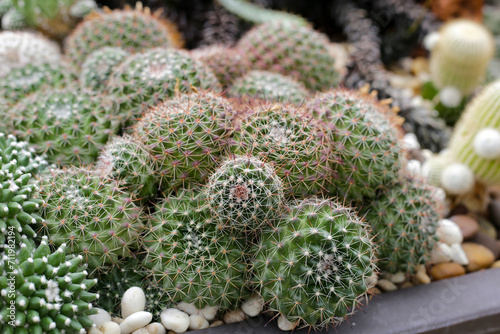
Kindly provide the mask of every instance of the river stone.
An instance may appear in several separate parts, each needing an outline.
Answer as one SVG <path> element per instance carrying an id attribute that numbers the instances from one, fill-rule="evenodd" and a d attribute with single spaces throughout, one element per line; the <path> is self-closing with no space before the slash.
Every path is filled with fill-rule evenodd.
<path id="1" fill-rule="evenodd" d="M 436 265 L 433 266 L 431 270 L 431 275 L 434 279 L 435 280 L 439 280 L 452 277 L 464 275 L 466 271 L 463 266 L 453 262 L 449 262 L 451 263 L 440 263 Z"/>
<path id="2" fill-rule="evenodd" d="M 469 261 L 469 264 L 466 269 L 470 272 L 479 270 L 487 268 L 494 262 L 495 258 L 493 253 L 489 249 L 482 245 L 474 243 L 468 242 L 461 245 L 466 254 Z"/>
<path id="3" fill-rule="evenodd" d="M 496 260 L 500 255 L 500 246 L 497 240 L 494 239 L 490 236 L 482 231 L 479 231 L 470 241 L 475 243 L 480 244 L 488 248 L 493 254 Z"/>
<path id="4" fill-rule="evenodd" d="M 464 239 L 465 240 L 472 238 L 478 231 L 479 229 L 479 225 L 477 221 L 473 218 L 467 215 L 456 215 L 449 218 L 449 219 L 459 226 L 460 229 Z"/>

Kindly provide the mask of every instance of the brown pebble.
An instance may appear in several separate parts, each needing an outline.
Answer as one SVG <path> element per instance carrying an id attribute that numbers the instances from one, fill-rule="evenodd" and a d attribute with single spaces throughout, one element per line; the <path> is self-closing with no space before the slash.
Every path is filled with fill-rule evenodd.
<path id="1" fill-rule="evenodd" d="M 498 241 L 494 239 L 483 231 L 478 231 L 474 237 L 470 239 L 470 241 L 475 243 L 480 244 L 488 248 L 493 254 L 496 260 L 500 255 L 500 245 Z"/>
<path id="2" fill-rule="evenodd" d="M 450 262 L 452 263 L 441 263 L 436 265 L 432 267 L 431 271 L 431 275 L 434 279 L 435 280 L 439 280 L 452 277 L 464 275 L 467 271 L 462 266 L 456 263 Z"/>
<path id="3" fill-rule="evenodd" d="M 495 225 L 498 230 L 500 230 L 500 199 L 495 199 L 497 200 L 492 200 L 489 204 L 488 209 L 489 219 L 490 217 L 492 223 Z"/>
<path id="4" fill-rule="evenodd" d="M 376 287 L 371 287 L 373 288 L 368 289 L 368 293 L 373 295 L 377 295 L 382 294 L 382 291 Z"/>
<path id="5" fill-rule="evenodd" d="M 491 267 L 492 268 L 500 268 L 500 260 L 499 260 L 495 262 L 494 262 Z"/>
<path id="6" fill-rule="evenodd" d="M 494 255 L 489 249 L 482 245 L 474 243 L 468 242 L 461 245 L 466 254 L 469 261 L 469 264 L 466 269 L 470 272 L 475 271 L 482 269 L 488 268 L 495 260 Z"/>
<path id="7" fill-rule="evenodd" d="M 402 283 L 400 287 L 402 289 L 404 289 L 409 288 L 414 286 L 414 284 L 409 281 L 405 281 L 407 282 Z"/>
<path id="8" fill-rule="evenodd" d="M 494 239 L 497 239 L 497 231 L 494 225 L 488 220 L 480 217 L 478 220 L 479 226 L 479 230 L 484 232 L 490 236 Z"/>
<path id="9" fill-rule="evenodd" d="M 477 233 L 479 229 L 479 225 L 477 221 L 473 218 L 469 216 L 465 215 L 456 215 L 449 218 L 449 219 L 458 225 L 462 233 L 464 240 L 470 239 L 471 238 Z"/>

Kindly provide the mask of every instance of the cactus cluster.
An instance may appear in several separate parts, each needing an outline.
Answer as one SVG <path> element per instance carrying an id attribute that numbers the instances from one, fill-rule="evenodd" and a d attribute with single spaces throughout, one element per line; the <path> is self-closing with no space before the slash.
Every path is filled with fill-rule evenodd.
<path id="1" fill-rule="evenodd" d="M 7 128 L 20 139 L 29 142 L 39 154 L 45 153 L 49 162 L 61 165 L 86 165 L 92 163 L 97 157 L 99 150 L 108 140 L 111 136 L 119 131 L 121 121 L 113 101 L 106 96 L 80 92 L 76 94 L 71 88 L 59 90 L 40 91 L 25 98 L 11 108 L 7 118 Z"/>
<path id="2" fill-rule="evenodd" d="M 220 85 L 212 72 L 204 65 L 191 57 L 187 51 L 162 48 L 155 48 L 143 53 L 139 53 L 128 58 L 112 72 L 106 90 L 117 98 L 120 104 L 120 112 L 127 120 L 126 125 L 132 125 L 136 119 L 140 118 L 147 109 L 178 94 L 201 90 L 210 89 L 216 92 L 220 90 Z"/>
<path id="3" fill-rule="evenodd" d="M 81 255 L 91 271 L 116 263 L 119 259 L 128 257 L 139 248 L 138 237 L 141 231 L 142 223 L 141 209 L 135 205 L 130 196 L 116 187 L 114 183 L 92 171 L 73 167 L 68 169 L 55 169 L 44 175 L 40 181 L 40 190 L 36 198 L 44 201 L 41 214 L 44 220 L 38 227 L 37 231 L 48 238 L 50 245 L 58 247 L 64 244 L 68 245 L 66 251 L 71 254 Z"/>
<path id="4" fill-rule="evenodd" d="M 171 47 L 178 48 L 182 46 L 181 38 L 174 24 L 169 21 L 158 18 L 159 13 L 153 13 L 147 8 L 143 8 L 139 1 L 135 9 L 128 7 L 121 10 L 113 10 L 105 9 L 104 11 L 94 12 L 86 16 L 84 20 L 72 33 L 66 40 L 65 49 L 68 56 L 74 64 L 80 66 L 91 53 L 103 47 L 122 47 L 126 52 L 135 53 L 156 47 Z"/>
<path id="5" fill-rule="evenodd" d="M 298 104 L 303 103 L 307 97 L 308 93 L 303 84 L 281 74 L 264 71 L 251 71 L 244 76 L 233 83 L 228 92 L 229 95 L 234 97 L 243 98 L 250 101 L 254 101 L 260 99 L 265 101 L 284 102 L 288 102 Z"/>
<path id="6" fill-rule="evenodd" d="M 36 236 L 36 224 L 43 221 L 39 214 L 38 209 L 44 204 L 41 200 L 34 198 L 38 188 L 34 176 L 43 170 L 48 164 L 43 158 L 35 156 L 33 151 L 26 142 L 18 142 L 14 136 L 0 133 L 0 187 L 1 191 L 0 202 L 0 248 L 19 244 L 23 235 L 32 238 Z"/>
<path id="7" fill-rule="evenodd" d="M 88 279 L 82 256 L 66 255 L 66 246 L 62 245 L 54 251 L 50 249 L 46 238 L 41 241 L 40 246 L 36 247 L 25 238 L 15 249 L 10 248 L 0 254 L 0 287 L 1 291 L 0 306 L 0 332 L 17 334 L 26 333 L 39 333 L 43 334 L 60 333 L 69 333 L 82 334 L 86 333 L 85 328 L 91 328 L 93 323 L 88 316 L 94 313 L 92 304 L 99 296 L 88 291 L 97 282 L 92 279 Z"/>
<path id="8" fill-rule="evenodd" d="M 339 75 L 333 67 L 335 60 L 328 49 L 329 41 L 327 37 L 309 27 L 288 21 L 269 21 L 254 28 L 241 38 L 237 45 L 238 49 L 246 55 L 251 63 L 252 69 L 276 72 L 293 78 L 303 83 L 307 89 L 314 91 L 324 90 L 334 87 L 338 84 Z"/>
<path id="9" fill-rule="evenodd" d="M 370 279 L 376 272 L 373 244 L 366 224 L 361 221 L 352 210 L 334 201 L 315 198 L 310 198 L 292 205 L 276 226 L 265 227 L 261 240 L 253 248 L 252 270 L 253 274 L 252 282 L 254 287 L 261 295 L 269 309 L 284 317 L 291 323 L 294 329 L 305 327 L 319 328 L 338 324 L 348 315 L 353 313 L 362 302 L 372 284 Z"/>

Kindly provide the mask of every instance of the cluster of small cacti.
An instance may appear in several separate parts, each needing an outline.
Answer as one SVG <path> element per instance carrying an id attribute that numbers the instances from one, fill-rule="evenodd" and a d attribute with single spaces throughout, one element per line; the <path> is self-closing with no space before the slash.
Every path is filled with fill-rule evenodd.
<path id="1" fill-rule="evenodd" d="M 263 23 L 247 32 L 235 46 L 215 46 L 189 51 L 180 49 L 183 41 L 175 25 L 139 4 L 134 8 L 97 10 L 85 17 L 64 42 L 64 56 L 48 41 L 30 33 L 0 32 L 0 101 L 0 129 L 13 135 L 0 137 L 0 229 L 13 231 L 16 241 L 26 244 L 19 252 L 32 252 L 18 264 L 27 282 L 16 286 L 19 295 L 44 294 L 56 304 L 42 311 L 21 305 L 28 315 L 16 320 L 30 332 L 78 332 L 89 327 L 89 302 L 117 316 L 120 298 L 129 287 L 138 286 L 146 290 L 146 310 L 158 320 L 163 309 L 187 302 L 199 309 L 212 306 L 220 313 L 237 309 L 251 294 L 263 298 L 266 309 L 277 314 L 284 329 L 319 328 L 337 325 L 363 305 L 380 272 L 413 274 L 417 266 L 428 263 L 435 242 L 436 226 L 442 214 L 436 190 L 409 175 L 400 117 L 373 93 L 337 88 L 339 78 L 329 40 L 298 17 L 287 13 L 258 12 Z M 480 146 L 478 155 L 484 159 L 497 158 L 494 144 L 498 138 L 491 128 L 463 146 Z M 475 107 L 477 120 L 490 118 L 480 105 Z M 495 179 L 493 161 L 483 178 Z M 7 245 L 0 261 L 0 272 L 8 256 Z M 74 294 L 64 292 L 80 279 Z M 0 327 L 6 326 L 2 308 Z M 481 162 L 476 173 L 483 171 L 485 164 Z M 474 165 L 467 156 L 462 163 Z M 42 172 L 49 162 L 55 165 Z M 219 1 L 230 7 L 231 1 Z"/>

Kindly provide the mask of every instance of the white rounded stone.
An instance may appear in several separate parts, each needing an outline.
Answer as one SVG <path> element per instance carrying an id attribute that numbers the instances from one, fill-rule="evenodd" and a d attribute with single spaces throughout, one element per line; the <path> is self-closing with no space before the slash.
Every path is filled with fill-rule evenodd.
<path id="1" fill-rule="evenodd" d="M 457 243 L 450 246 L 451 250 L 451 255 L 452 261 L 461 265 L 468 265 L 469 261 L 466 254 L 461 245 L 462 244 Z"/>
<path id="2" fill-rule="evenodd" d="M 462 95 L 459 89 L 455 87 L 451 86 L 447 86 L 443 88 L 442 88 L 439 93 L 440 102 L 446 107 L 450 108 L 454 108 L 459 106 L 461 101 L 462 101 Z"/>
<path id="3" fill-rule="evenodd" d="M 100 308 L 93 308 L 96 309 L 98 313 L 97 314 L 89 315 L 88 318 L 93 321 L 97 328 L 106 322 L 107 322 L 111 321 L 111 317 L 109 313 L 106 311 Z"/>
<path id="4" fill-rule="evenodd" d="M 452 260 L 452 252 L 451 247 L 447 244 L 443 242 L 437 242 L 434 247 L 431 253 L 431 255 L 430 262 L 434 264 L 449 262 Z"/>
<path id="5" fill-rule="evenodd" d="M 193 304 L 192 303 L 180 302 L 181 303 L 177 304 L 176 308 L 190 315 L 197 314 L 199 313 L 199 309 Z"/>
<path id="6" fill-rule="evenodd" d="M 258 295 L 254 295 L 242 303 L 241 308 L 244 313 L 250 317 L 254 317 L 261 313 L 262 310 L 264 306 L 264 301 L 262 297 Z"/>
<path id="7" fill-rule="evenodd" d="M 121 334 L 128 334 L 142 327 L 144 327 L 150 323 L 152 319 L 152 315 L 150 312 L 140 311 L 132 314 L 125 318 L 121 324 L 119 325 L 121 329 Z"/>
<path id="8" fill-rule="evenodd" d="M 474 138 L 473 145 L 475 153 L 479 156 L 486 159 L 495 159 L 500 158 L 500 133 L 498 130 L 491 128 L 484 128 L 477 133 Z"/>
<path id="9" fill-rule="evenodd" d="M 103 334 L 100 330 L 95 327 L 90 328 L 87 332 L 87 334 Z"/>
<path id="10" fill-rule="evenodd" d="M 440 36 L 439 32 L 435 31 L 434 31 L 425 36 L 423 42 L 424 47 L 428 50 L 431 51 L 439 41 L 440 37 Z"/>
<path id="11" fill-rule="evenodd" d="M 211 323 L 209 327 L 215 327 L 219 326 L 224 325 L 224 322 L 220 320 L 216 320 L 218 321 L 213 321 L 215 322 Z"/>
<path id="12" fill-rule="evenodd" d="M 407 162 L 407 170 L 409 173 L 409 174 L 417 177 L 422 175 L 423 171 L 422 170 L 422 164 L 420 161 L 413 159 L 412 159 Z"/>
<path id="13" fill-rule="evenodd" d="M 405 134 L 403 138 L 403 144 L 406 149 L 411 150 L 419 150 L 421 147 L 415 134 L 410 132 L 410 133 Z"/>
<path id="14" fill-rule="evenodd" d="M 203 316 L 196 314 L 194 315 L 190 315 L 190 322 L 189 329 L 193 330 L 204 329 L 209 327 L 209 323 L 208 322 Z"/>
<path id="15" fill-rule="evenodd" d="M 416 276 L 416 277 L 421 284 L 428 284 L 432 281 L 426 271 L 425 265 L 419 265 L 418 267 L 417 265 Z"/>
<path id="16" fill-rule="evenodd" d="M 465 194 L 472 190 L 475 184 L 475 180 L 473 172 L 466 166 L 462 164 L 458 163 L 453 163 L 444 169 L 441 176 L 441 185 L 444 190 L 448 193 L 454 195 L 460 195 Z"/>
<path id="17" fill-rule="evenodd" d="M 214 319 L 217 313 L 218 309 L 218 307 L 216 306 L 208 306 L 208 305 L 203 308 L 204 309 L 199 310 L 199 314 L 201 314 L 206 320 L 210 321 Z"/>
<path id="18" fill-rule="evenodd" d="M 406 279 L 406 275 L 405 273 L 401 271 L 391 275 L 390 277 L 390 281 L 396 284 L 398 284 L 403 283 Z"/>
<path id="19" fill-rule="evenodd" d="M 380 279 L 379 281 L 378 279 L 377 287 L 381 288 L 384 291 L 388 292 L 392 291 L 396 291 L 398 289 L 396 285 L 394 283 L 387 279 Z"/>
<path id="20" fill-rule="evenodd" d="M 438 222 L 438 226 L 436 232 L 437 236 L 439 237 L 441 241 L 447 243 L 445 244 L 451 245 L 456 243 L 460 244 L 463 240 L 463 236 L 461 231 L 458 225 L 454 222 L 448 219 L 442 219 Z"/>
<path id="21" fill-rule="evenodd" d="M 97 328 L 104 334 L 118 334 L 125 333 L 121 331 L 120 325 L 119 325 L 114 322 L 110 321 L 105 323 L 99 327 Z"/>
<path id="22" fill-rule="evenodd" d="M 185 332 L 188 328 L 190 324 L 190 318 L 188 314 L 179 310 L 175 308 L 170 308 L 161 312 L 160 316 L 161 322 L 166 329 L 175 331 L 177 333 L 181 333 Z"/>
<path id="23" fill-rule="evenodd" d="M 131 333 L 134 334 L 149 334 L 148 329 L 147 331 L 146 327 L 141 327 L 143 328 L 138 329 Z"/>
<path id="24" fill-rule="evenodd" d="M 124 293 L 121 302 L 121 314 L 123 319 L 125 319 L 132 314 L 138 312 L 144 311 L 145 309 L 146 300 L 145 295 L 142 289 L 138 287 L 131 287 Z"/>
<path id="25" fill-rule="evenodd" d="M 148 333 L 149 334 L 166 334 L 166 330 L 164 326 L 160 323 L 156 322 L 150 324 L 145 327 L 147 329 Z"/>
<path id="26" fill-rule="evenodd" d="M 283 331 L 290 331 L 294 330 L 295 326 L 295 324 L 287 320 L 285 316 L 283 315 L 281 315 L 278 319 L 278 327 Z"/>
<path id="27" fill-rule="evenodd" d="M 238 310 L 230 311 L 226 312 L 223 317 L 223 321 L 227 324 L 239 322 L 244 321 L 246 318 L 246 314 L 240 309 L 236 309 Z"/>

